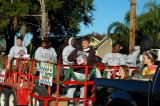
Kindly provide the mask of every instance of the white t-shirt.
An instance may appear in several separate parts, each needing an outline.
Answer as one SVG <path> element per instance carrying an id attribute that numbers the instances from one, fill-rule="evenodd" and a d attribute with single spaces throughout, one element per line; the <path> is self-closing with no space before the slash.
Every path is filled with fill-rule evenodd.
<path id="1" fill-rule="evenodd" d="M 53 62 L 55 59 L 57 62 L 57 55 L 54 48 L 50 47 L 51 48 L 45 49 L 47 50 L 49 55 L 48 56 L 49 61 Z"/>
<path id="2" fill-rule="evenodd" d="M 108 64 L 110 66 L 114 66 L 125 65 L 126 64 L 122 56 L 122 54 L 118 53 L 114 53 L 110 52 L 106 54 L 105 55 L 102 60 L 101 62 L 105 64 Z"/>
<path id="3" fill-rule="evenodd" d="M 35 55 L 35 60 L 40 61 L 51 61 L 56 60 L 57 56 L 56 52 L 55 52 L 54 48 L 45 49 L 41 47 L 40 47 L 36 50 Z M 37 62 L 37 66 L 39 72 L 39 65 Z"/>
<path id="4" fill-rule="evenodd" d="M 12 47 L 9 52 L 8 57 L 13 58 L 22 58 L 26 53 L 27 55 L 27 48 L 24 46 L 19 47 L 16 45 Z"/>
<path id="5" fill-rule="evenodd" d="M 11 59 L 15 58 L 23 58 L 23 56 L 27 54 L 27 48 L 24 46 L 19 47 L 16 45 L 12 47 L 9 52 L 8 57 L 13 58 Z M 14 65 L 16 65 L 16 59 L 14 61 Z"/>
<path id="6" fill-rule="evenodd" d="M 40 61 L 45 61 L 49 60 L 47 57 L 48 53 L 47 55 L 47 50 L 41 47 L 40 47 L 36 50 L 35 55 L 35 60 Z"/>

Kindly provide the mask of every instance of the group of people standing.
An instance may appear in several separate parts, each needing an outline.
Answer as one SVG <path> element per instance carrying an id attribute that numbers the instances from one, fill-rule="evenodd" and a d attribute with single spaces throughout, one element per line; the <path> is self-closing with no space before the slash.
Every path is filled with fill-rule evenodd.
<path id="1" fill-rule="evenodd" d="M 143 62 L 144 66 L 141 69 L 141 71 L 137 69 L 136 70 L 132 69 L 129 69 L 129 67 L 135 67 L 137 66 L 136 61 L 138 56 L 140 52 L 140 48 L 139 46 L 135 46 L 135 48 L 124 52 L 120 53 L 120 44 L 118 43 L 114 43 L 113 46 L 113 50 L 105 55 L 102 60 L 102 63 L 107 64 L 110 66 L 120 66 L 119 71 L 118 69 L 119 74 L 117 78 L 120 79 L 127 79 L 132 78 L 138 75 L 139 76 L 140 74 L 142 78 L 143 75 L 144 77 L 148 75 L 152 75 L 153 76 L 157 68 L 158 67 L 154 64 L 157 58 L 157 55 L 151 52 L 146 52 L 143 57 Z M 112 70 L 110 69 L 107 69 L 103 70 L 108 72 L 108 78 L 111 78 L 112 74 Z M 130 50 L 133 53 L 129 54 Z M 151 78 L 150 76 L 149 78 Z"/>
<path id="2" fill-rule="evenodd" d="M 136 63 L 137 58 L 140 52 L 140 48 L 139 46 L 135 46 L 135 47 L 132 51 L 134 52 L 131 54 L 129 54 L 129 51 L 127 51 L 124 53 L 125 52 L 121 53 L 120 52 L 120 45 L 121 47 L 120 43 L 117 42 L 113 44 L 112 48 L 113 48 L 111 52 L 107 53 L 104 57 L 103 56 L 102 63 L 107 64 L 110 66 L 113 66 L 126 65 L 130 67 L 136 67 L 137 64 Z"/>
<path id="3" fill-rule="evenodd" d="M 92 48 L 89 47 L 90 42 L 90 38 L 85 36 L 82 40 L 82 47 L 78 48 L 74 47 L 76 46 L 76 39 L 72 37 L 71 37 L 65 45 L 66 46 L 62 48 L 61 52 L 59 51 L 56 53 L 55 49 L 51 47 L 51 43 L 48 38 L 43 38 L 41 42 L 41 47 L 38 48 L 35 53 L 35 60 L 40 61 L 45 61 L 49 63 L 57 63 L 59 57 L 61 57 L 61 58 L 63 62 L 62 64 L 67 65 L 71 64 L 80 66 L 83 65 L 93 65 L 97 64 L 97 62 L 95 52 Z M 119 71 L 119 79 L 126 79 L 133 73 L 129 73 L 129 71 L 132 72 L 134 70 L 130 71 L 128 67 L 136 67 L 136 61 L 138 56 L 140 52 L 140 47 L 138 46 L 134 46 L 136 47 L 130 50 L 129 50 L 125 53 L 119 53 L 120 51 L 120 43 L 115 42 L 112 46 L 113 50 L 105 55 L 103 58 L 101 62 L 104 64 L 108 64 L 108 66 L 120 66 Z M 20 58 L 24 57 L 22 56 L 28 53 L 26 47 L 22 46 L 23 40 L 20 36 L 17 39 L 17 45 L 13 46 L 10 51 L 8 57 L 8 61 L 7 68 L 10 69 L 11 64 L 11 60 L 14 58 Z M 157 58 L 157 56 L 151 52 L 147 52 L 144 56 L 143 61 L 146 66 L 143 70 L 141 75 L 143 75 L 154 74 L 156 70 L 156 66 L 154 64 Z M 85 69 L 83 68 L 76 68 L 75 70 L 74 68 L 74 73 L 77 77 L 79 79 L 85 79 Z M 66 97 L 67 96 L 73 98 L 74 92 L 76 90 L 76 86 L 71 85 L 68 89 Z M 80 86 L 80 98 L 84 98 L 84 86 Z M 111 69 L 104 70 L 108 72 L 108 78 L 111 78 L 112 73 Z M 67 73 L 68 69 L 68 67 L 61 69 L 61 73 Z M 83 105 L 83 101 L 80 101 L 79 104 L 80 106 Z M 92 68 L 88 68 L 88 73 L 90 73 Z M 71 102 L 70 100 L 69 105 L 73 105 L 73 104 L 72 100 Z M 75 80 L 71 77 L 70 81 L 74 81 Z M 130 55 L 129 52 L 132 51 Z M 57 55 L 58 53 L 58 57 L 57 59 Z M 58 48 L 61 49 L 61 47 Z"/>
<path id="4" fill-rule="evenodd" d="M 76 42 L 76 38 L 75 40 L 72 36 L 68 41 L 68 46 L 65 47 L 62 52 L 62 56 L 63 64 L 67 65 L 71 63 L 71 64 L 76 65 L 93 65 L 97 64 L 96 56 L 95 55 L 95 51 L 91 48 L 89 46 L 90 42 L 90 38 L 86 37 L 85 36 L 82 40 L 82 47 L 80 48 L 75 48 Z M 51 43 L 47 38 L 43 38 L 41 42 L 41 47 L 38 48 L 35 53 L 35 60 L 40 61 L 45 61 L 49 63 L 57 62 L 57 55 L 54 48 L 51 47 Z M 23 40 L 21 37 L 18 37 L 17 40 L 17 45 L 13 46 L 10 51 L 8 57 L 10 61 L 8 61 L 8 63 L 7 68 L 10 69 L 11 61 L 14 58 L 22 58 L 26 53 L 27 55 L 27 51 L 26 47 L 22 46 Z M 78 68 L 73 70 L 75 71 L 74 73 L 78 78 L 79 79 L 84 79 L 85 77 L 85 69 L 83 68 Z M 72 98 L 75 90 L 76 90 L 76 87 L 71 85 L 68 90 L 67 92 L 67 96 Z M 80 92 L 80 97 L 83 98 L 84 96 L 84 86 L 81 86 L 80 88 L 81 94 Z M 73 105 L 73 101 L 72 103 L 71 101 L 69 105 Z M 88 69 L 88 70 L 90 74 L 91 68 Z M 83 102 L 80 102 L 80 105 L 83 105 Z M 71 76 L 71 80 L 75 80 L 72 78 Z M 37 65 L 38 67 L 38 64 Z"/>

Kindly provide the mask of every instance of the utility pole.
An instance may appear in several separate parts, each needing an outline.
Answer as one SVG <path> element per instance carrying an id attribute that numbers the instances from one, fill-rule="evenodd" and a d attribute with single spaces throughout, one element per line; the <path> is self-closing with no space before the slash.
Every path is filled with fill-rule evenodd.
<path id="1" fill-rule="evenodd" d="M 135 25 L 136 11 L 136 0 L 131 0 L 130 13 L 130 36 L 129 49 L 132 50 L 135 46 Z M 130 51 L 130 55 L 132 52 L 134 51 Z"/>
<path id="2" fill-rule="evenodd" d="M 50 30 L 49 23 L 48 14 L 46 12 L 45 8 L 45 4 L 44 0 L 39 0 L 40 2 L 41 7 L 42 17 L 41 29 L 41 33 L 42 37 L 48 37 L 49 32 Z"/>

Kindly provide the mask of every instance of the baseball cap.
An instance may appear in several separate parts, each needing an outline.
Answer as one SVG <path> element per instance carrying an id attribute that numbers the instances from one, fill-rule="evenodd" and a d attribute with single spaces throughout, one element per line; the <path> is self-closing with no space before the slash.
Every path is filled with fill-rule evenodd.
<path id="1" fill-rule="evenodd" d="M 42 37 L 42 41 L 40 42 L 44 42 L 49 43 L 49 41 L 48 37 Z"/>

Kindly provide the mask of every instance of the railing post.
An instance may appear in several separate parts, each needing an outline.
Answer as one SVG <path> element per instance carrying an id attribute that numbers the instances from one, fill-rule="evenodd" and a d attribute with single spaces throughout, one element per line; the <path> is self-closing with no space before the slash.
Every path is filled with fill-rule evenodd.
<path id="1" fill-rule="evenodd" d="M 14 79 L 13 77 L 15 85 L 17 84 L 17 76 L 18 72 L 15 72 L 13 69 L 13 75 Z M 17 65 L 18 67 L 18 59 L 16 59 L 16 63 L 15 67 L 18 68 Z M 14 62 L 13 61 L 13 63 L 14 63 Z M 11 67 L 11 69 L 12 69 L 12 68 Z"/>
<path id="2" fill-rule="evenodd" d="M 28 83 L 27 87 L 29 90 L 30 80 L 31 68 L 31 60 L 29 60 L 29 66 L 28 79 Z"/>
<path id="3" fill-rule="evenodd" d="M 24 67 L 21 68 L 24 70 L 26 69 L 26 60 L 25 60 L 21 62 L 23 63 L 21 64 L 24 64 Z M 26 78 L 25 73 L 26 72 L 22 73 L 23 75 L 23 86 L 24 88 L 25 80 L 25 76 Z"/>
<path id="4" fill-rule="evenodd" d="M 44 100 L 44 106 L 47 106 L 48 102 L 48 100 Z"/>
<path id="5" fill-rule="evenodd" d="M 20 66 L 16 68 L 20 68 L 17 70 L 19 73 L 19 86 L 21 83 L 21 76 L 22 64 L 22 59 L 20 62 Z"/>
<path id="6" fill-rule="evenodd" d="M 48 93 L 50 97 L 51 91 L 51 86 L 48 85 Z"/>
<path id="7" fill-rule="evenodd" d="M 7 82 L 7 56 L 6 58 L 5 69 L 6 69 L 5 74 L 5 82 Z M 3 61 L 2 62 L 4 61 L 4 57 L 2 55 L 2 59 Z M 2 64 L 3 64 L 4 63 L 2 63 Z"/>
<path id="8" fill-rule="evenodd" d="M 56 84 L 57 87 L 56 92 L 56 106 L 58 106 L 59 93 L 59 84 Z M 57 77 L 57 81 L 59 81 L 60 69 L 60 65 L 58 63 L 57 67 L 58 65 Z"/>
<path id="9" fill-rule="evenodd" d="M 32 91 L 34 83 L 34 75 L 32 75 L 32 79 L 31 86 L 31 91 Z M 34 59 L 33 61 L 33 66 L 32 70 L 33 74 L 35 70 L 35 63 L 36 63 Z"/>
<path id="10" fill-rule="evenodd" d="M 86 102 L 87 96 L 87 84 L 88 86 L 87 81 L 85 81 L 84 88 L 84 100 L 85 98 L 84 102 L 84 106 L 86 106 L 87 100 Z M 89 65 L 85 66 L 85 78 L 89 77 L 88 76 L 88 66 Z"/>
<path id="11" fill-rule="evenodd" d="M 116 78 L 116 66 L 114 66 L 113 77 L 114 78 Z"/>

